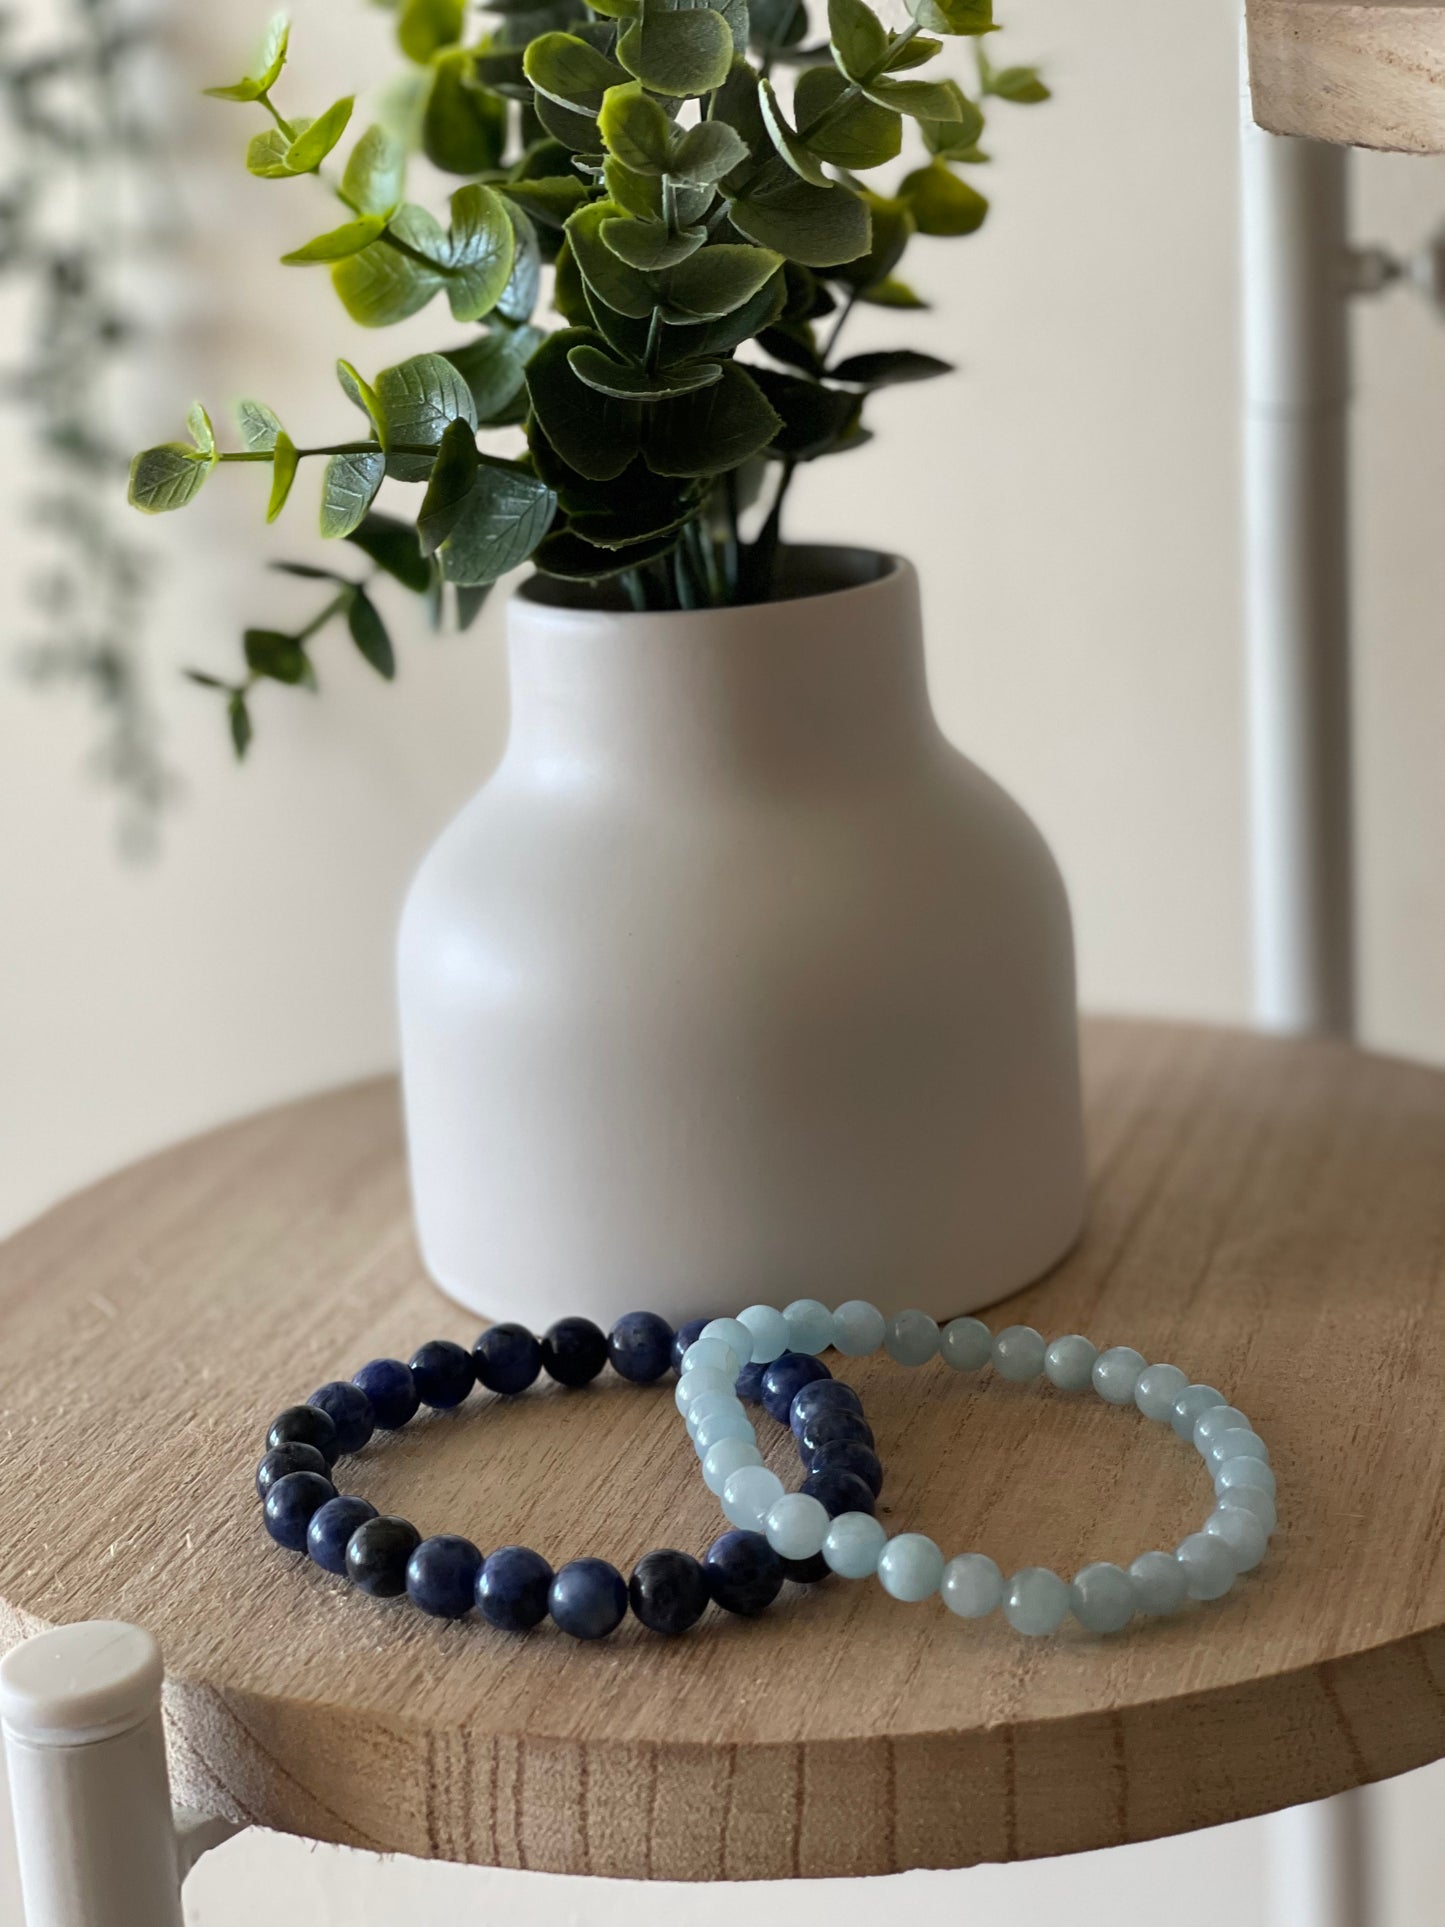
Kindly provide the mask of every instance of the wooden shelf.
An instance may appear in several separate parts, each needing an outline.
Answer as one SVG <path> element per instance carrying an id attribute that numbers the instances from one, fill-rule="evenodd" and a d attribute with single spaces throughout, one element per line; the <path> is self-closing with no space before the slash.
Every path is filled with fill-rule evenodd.
<path id="1" fill-rule="evenodd" d="M 1247 9 L 1253 108 L 1257 122 L 1270 131 L 1368 147 L 1420 153 L 1445 153 L 1445 0 L 1248 0 Z"/>
<path id="2" fill-rule="evenodd" d="M 1223 1602 L 1104 1641 L 1073 1630 L 1041 1643 L 887 1599 L 875 1585 L 793 1588 L 757 1623 L 710 1613 L 688 1638 L 665 1644 L 635 1625 L 590 1648 L 545 1629 L 522 1640 L 366 1599 L 263 1539 L 250 1481 L 271 1411 L 368 1358 L 474 1328 L 424 1281 L 411 1241 L 395 1087 L 374 1082 L 260 1116 L 169 1151 L 68 1202 L 0 1248 L 0 1646 L 51 1623 L 106 1615 L 140 1621 L 162 1640 L 177 1797 L 243 1821 L 376 1849 L 572 1873 L 688 1879 L 861 1875 L 1091 1849 L 1230 1820 L 1401 1772 L 1445 1754 L 1445 1318 L 1445 1075 L 1331 1046 L 1110 1022 L 1086 1032 L 1094 1212 L 1083 1244 L 1055 1274 L 990 1316 L 1137 1346 L 1220 1384 L 1257 1418 L 1275 1450 L 1283 1528 L 1266 1562 Z M 1127 1557 L 1196 1528 L 1209 1500 L 1199 1461 L 1168 1433 L 1090 1399 L 882 1364 L 856 1368 L 889 1470 L 886 1519 L 1014 1564 Z M 589 1392 L 540 1392 L 421 1421 L 355 1463 L 355 1485 L 430 1529 L 629 1563 L 657 1543 L 701 1550 L 721 1527 L 663 1387 L 638 1392 L 605 1375 Z M 773 1461 L 797 1477 L 780 1427 Z"/>

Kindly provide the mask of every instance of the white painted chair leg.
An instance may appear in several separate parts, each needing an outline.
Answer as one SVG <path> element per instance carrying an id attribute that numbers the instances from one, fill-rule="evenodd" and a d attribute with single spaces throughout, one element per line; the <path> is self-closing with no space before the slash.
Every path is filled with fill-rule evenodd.
<path id="1" fill-rule="evenodd" d="M 1272 1918 L 1282 1927 L 1369 1927 L 1369 1879 L 1365 1801 L 1361 1791 L 1353 1791 L 1326 1800 L 1282 1811 L 1269 1819 L 1272 1887 Z"/>
<path id="2" fill-rule="evenodd" d="M 9 1773 L 26 1927 L 183 1927 L 181 1883 L 194 1858 L 236 1829 L 172 1811 L 161 1714 L 162 1658 L 155 1640 L 141 1629 L 118 1622 L 87 1622 L 42 1634 L 14 1649 L 0 1664 L 0 1722 Z"/>

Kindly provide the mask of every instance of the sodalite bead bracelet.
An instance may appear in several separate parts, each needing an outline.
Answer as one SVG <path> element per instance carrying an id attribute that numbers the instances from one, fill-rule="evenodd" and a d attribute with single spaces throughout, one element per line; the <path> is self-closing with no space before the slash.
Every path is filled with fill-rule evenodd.
<path id="1" fill-rule="evenodd" d="M 476 1384 L 503 1396 L 524 1392 L 544 1372 L 568 1388 L 589 1384 L 609 1362 L 620 1377 L 646 1385 L 677 1369 L 695 1393 L 719 1349 L 692 1343 L 705 1320 L 674 1331 L 660 1316 L 644 1312 L 625 1315 L 606 1335 L 586 1318 L 563 1318 L 539 1339 L 518 1324 L 499 1324 L 483 1332 L 470 1352 L 449 1340 L 424 1344 L 409 1360 L 373 1359 L 350 1382 L 332 1381 L 273 1420 L 255 1482 L 271 1538 L 376 1597 L 405 1595 L 427 1615 L 458 1620 L 475 1609 L 495 1627 L 520 1633 L 548 1617 L 576 1639 L 594 1639 L 614 1631 L 629 1610 L 651 1630 L 673 1635 L 694 1626 L 709 1602 L 748 1617 L 770 1606 L 787 1578 L 809 1584 L 829 1575 L 821 1556 L 793 1562 L 755 1530 L 731 1530 L 714 1541 L 701 1561 L 671 1548 L 649 1552 L 626 1579 L 606 1560 L 574 1559 L 557 1570 L 528 1546 L 505 1546 L 486 1557 L 469 1539 L 448 1533 L 424 1538 L 408 1520 L 380 1515 L 366 1499 L 339 1493 L 331 1475 L 338 1459 L 364 1448 L 376 1430 L 400 1430 L 424 1405 L 443 1412 L 461 1406 Z M 754 1437 L 735 1392 L 759 1398 L 784 1422 L 803 1383 L 828 1380 L 827 1368 L 811 1356 L 777 1360 L 766 1372 L 727 1381 L 729 1412 L 699 1396 L 690 1396 L 694 1443 L 714 1469 L 732 1461 L 741 1430 Z M 819 1463 L 827 1427 L 799 1439 L 799 1454 L 811 1467 L 804 1492 L 823 1492 L 836 1506 L 869 1508 L 883 1478 L 856 1395 L 849 1393 L 852 1459 Z"/>
<path id="2" fill-rule="evenodd" d="M 1048 1342 L 1031 1327 L 1013 1326 L 994 1335 L 978 1318 L 962 1317 L 942 1328 L 922 1311 L 905 1311 L 890 1320 L 866 1301 L 852 1301 L 831 1312 L 817 1300 L 800 1300 L 782 1310 L 758 1305 L 704 1327 L 690 1355 L 701 1369 L 679 1381 L 675 1398 L 690 1425 L 702 1399 L 730 1419 L 730 1459 L 704 1458 L 704 1476 L 734 1527 L 760 1531 L 782 1555 L 798 1561 L 819 1555 L 833 1572 L 851 1579 L 875 1575 L 893 1598 L 914 1603 L 938 1595 L 958 1617 L 980 1619 L 1000 1607 L 1015 1631 L 1034 1636 L 1056 1632 L 1070 1611 L 1092 1633 L 1120 1632 L 1134 1616 L 1171 1614 L 1189 1600 L 1215 1600 L 1262 1560 L 1276 1523 L 1275 1480 L 1267 1449 L 1249 1421 L 1212 1386 L 1194 1383 L 1172 1364 L 1152 1364 L 1128 1346 L 1100 1350 L 1077 1333 Z M 1087 1565 L 1069 1583 L 1045 1567 L 1027 1567 L 1008 1576 L 984 1553 L 966 1553 L 949 1560 L 926 1535 L 907 1532 L 890 1537 L 869 1507 L 835 1512 L 806 1490 L 790 1495 L 763 1462 L 742 1404 L 726 1391 L 739 1372 L 763 1368 L 784 1352 L 811 1356 L 831 1346 L 855 1358 L 883 1349 L 904 1366 L 919 1366 L 938 1356 L 959 1373 L 991 1366 L 1003 1379 L 1023 1383 L 1042 1375 L 1063 1392 L 1093 1390 L 1109 1404 L 1134 1407 L 1193 1443 L 1212 1474 L 1217 1503 L 1202 1527 L 1171 1551 L 1146 1551 L 1127 1570 L 1104 1561 Z M 797 1392 L 792 1421 L 806 1463 L 809 1390 Z"/>

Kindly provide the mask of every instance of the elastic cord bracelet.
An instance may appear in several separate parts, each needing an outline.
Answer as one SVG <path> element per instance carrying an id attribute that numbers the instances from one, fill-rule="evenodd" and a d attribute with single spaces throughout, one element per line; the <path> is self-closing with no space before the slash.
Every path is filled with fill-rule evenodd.
<path id="1" fill-rule="evenodd" d="M 716 1538 L 700 1561 L 674 1548 L 654 1550 L 639 1560 L 628 1581 L 604 1559 L 575 1558 L 556 1570 L 531 1547 L 505 1546 L 488 1555 L 458 1534 L 421 1535 L 407 1519 L 380 1515 L 365 1498 L 339 1494 L 333 1475 L 337 1460 L 363 1449 L 376 1429 L 399 1430 L 424 1406 L 443 1412 L 459 1407 L 477 1385 L 503 1396 L 524 1392 L 543 1372 L 567 1388 L 588 1385 L 609 1362 L 618 1375 L 636 1384 L 654 1383 L 672 1369 L 698 1393 L 697 1375 L 716 1354 L 693 1343 L 706 1320 L 695 1320 L 676 1333 L 655 1313 L 627 1313 L 606 1335 L 586 1318 L 563 1318 L 539 1339 L 519 1324 L 498 1324 L 481 1333 L 471 1351 L 446 1339 L 424 1344 L 409 1361 L 373 1359 L 349 1381 L 331 1381 L 274 1419 L 255 1481 L 267 1530 L 277 1543 L 378 1598 L 406 1595 L 423 1613 L 458 1620 L 475 1610 L 496 1628 L 526 1632 L 547 1617 L 577 1639 L 596 1639 L 614 1631 L 629 1610 L 653 1631 L 673 1635 L 694 1626 L 710 1601 L 735 1614 L 759 1614 L 776 1599 L 785 1579 L 811 1584 L 829 1575 L 822 1557 L 792 1561 L 753 1529 L 735 1529 Z M 785 1421 L 803 1384 L 828 1381 L 827 1368 L 811 1357 L 771 1361 L 767 1371 L 729 1379 L 727 1409 L 691 1395 L 690 1431 L 712 1473 L 762 1461 L 738 1389 Z M 859 1449 L 812 1466 L 803 1488 L 841 1510 L 869 1510 L 883 1477 L 859 1406 L 851 1438 Z"/>
<path id="2" fill-rule="evenodd" d="M 1109 1404 L 1133 1407 L 1195 1445 L 1214 1479 L 1215 1505 L 1201 1531 L 1185 1537 L 1173 1551 L 1147 1551 L 1125 1569 L 1106 1562 L 1089 1563 L 1068 1582 L 1046 1567 L 1026 1567 L 1007 1577 L 985 1553 L 965 1553 L 947 1561 L 933 1540 L 917 1532 L 889 1535 L 867 1507 L 833 1516 L 807 1489 L 790 1495 L 756 1454 L 719 1479 L 704 1460 L 704 1476 L 735 1528 L 760 1532 L 777 1552 L 796 1561 L 820 1555 L 831 1572 L 856 1580 L 876 1574 L 886 1593 L 916 1603 L 936 1595 L 960 1618 L 982 1618 L 1001 1606 L 1009 1625 L 1025 1636 L 1054 1633 L 1070 1611 L 1089 1632 L 1117 1633 L 1137 1614 L 1167 1615 L 1191 1600 L 1217 1600 L 1262 1560 L 1277 1522 L 1274 1476 L 1265 1444 L 1248 1420 L 1212 1386 L 1194 1383 L 1172 1364 L 1151 1364 L 1128 1346 L 1100 1350 L 1079 1334 L 1047 1341 L 1033 1328 L 1015 1325 L 995 1335 L 976 1317 L 957 1318 L 942 1330 L 926 1312 L 905 1310 L 890 1321 L 867 1301 L 851 1301 L 831 1312 L 817 1300 L 798 1300 L 781 1311 L 760 1304 L 706 1326 L 693 1353 L 706 1352 L 715 1413 L 729 1412 L 740 1449 L 753 1434 L 740 1402 L 718 1396 L 736 1372 L 758 1369 L 784 1350 L 809 1357 L 833 1345 L 846 1356 L 861 1357 L 883 1348 L 903 1366 L 919 1366 L 938 1356 L 960 1373 L 991 1366 L 1002 1378 L 1022 1383 L 1042 1375 L 1063 1392 L 1095 1391 Z M 830 1379 L 831 1391 L 801 1388 L 789 1414 L 806 1464 L 818 1400 L 839 1400 L 846 1389 Z M 689 1420 L 705 1387 L 696 1376 L 677 1385 L 678 1407 Z"/>

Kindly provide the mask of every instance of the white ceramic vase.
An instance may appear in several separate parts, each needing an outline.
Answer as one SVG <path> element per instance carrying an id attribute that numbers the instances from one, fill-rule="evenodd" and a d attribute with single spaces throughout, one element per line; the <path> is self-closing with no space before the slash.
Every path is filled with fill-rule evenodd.
<path id="1" fill-rule="evenodd" d="M 417 1226 L 425 1263 L 444 1291 L 476 1312 L 541 1327 L 569 1312 L 607 1322 L 627 1309 L 656 1308 L 675 1320 L 805 1296 L 954 1315 L 1000 1297 L 1052 1266 L 1079 1233 L 1085 1196 L 1071 921 L 1051 852 L 1021 808 L 943 738 L 929 707 L 915 570 L 896 559 L 837 548 L 791 552 L 795 582 L 823 590 L 761 606 L 645 615 L 565 606 L 560 585 L 528 581 L 509 606 L 512 728 L 500 767 L 422 862 L 405 908 L 400 941 L 400 998 L 406 1115 Z"/>

